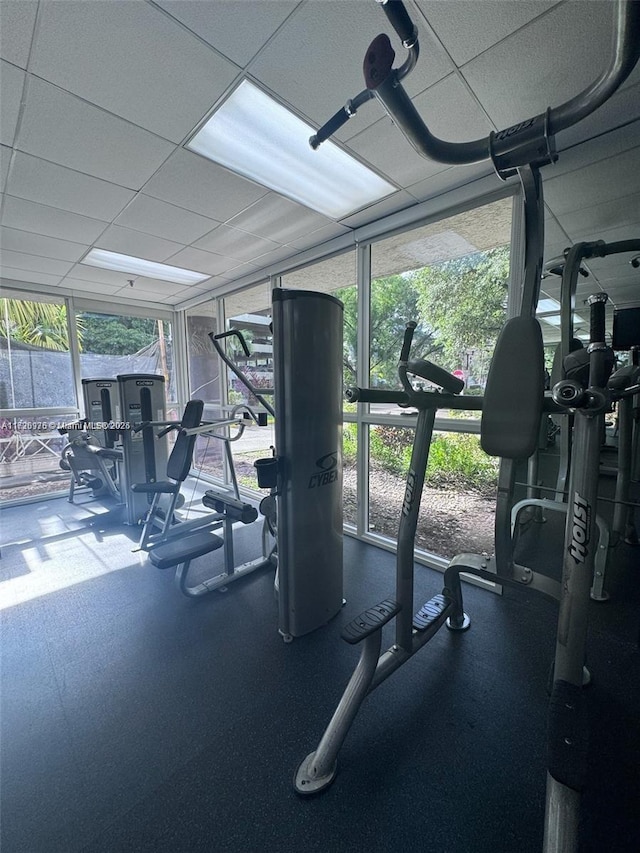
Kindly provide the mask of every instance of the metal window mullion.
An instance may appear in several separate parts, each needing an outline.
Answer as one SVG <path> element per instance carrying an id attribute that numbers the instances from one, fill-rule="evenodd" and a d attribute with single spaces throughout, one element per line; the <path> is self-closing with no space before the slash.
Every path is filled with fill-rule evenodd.
<path id="1" fill-rule="evenodd" d="M 356 246 L 357 323 L 356 381 L 359 387 L 368 387 L 370 376 L 370 305 L 371 283 L 371 244 Z M 357 456 L 356 463 L 357 485 L 357 505 L 356 528 L 357 536 L 361 537 L 368 531 L 369 511 L 369 443 L 368 438 L 369 428 L 363 416 L 369 414 L 369 405 L 358 403 L 357 408 Z"/>
<path id="2" fill-rule="evenodd" d="M 76 397 L 76 404 L 79 415 L 83 404 L 82 382 L 81 384 L 82 374 L 80 356 L 80 346 L 77 325 L 77 320 L 73 296 L 65 297 L 65 300 L 69 346 L 71 358 L 72 373 Z M 89 414 L 85 411 L 84 415 L 85 417 Z"/>

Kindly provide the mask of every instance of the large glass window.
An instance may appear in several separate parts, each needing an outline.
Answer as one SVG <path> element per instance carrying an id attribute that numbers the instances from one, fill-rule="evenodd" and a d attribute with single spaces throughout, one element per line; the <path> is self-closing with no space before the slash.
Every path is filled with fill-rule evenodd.
<path id="1" fill-rule="evenodd" d="M 246 354 L 237 336 L 231 335 L 222 342 L 228 356 L 247 378 L 252 386 L 265 396 L 268 402 L 273 403 L 273 352 L 271 328 L 271 285 L 266 282 L 224 298 L 225 331 L 236 331 L 241 334 L 250 353 Z M 275 440 L 272 416 L 267 416 L 267 426 L 260 426 L 251 420 L 247 421 L 244 432 L 240 439 L 231 443 L 231 447 L 236 476 L 240 485 L 252 489 L 257 489 L 257 484 L 254 461 L 259 458 L 270 456 Z M 226 402 L 221 411 L 229 415 L 238 404 L 247 404 L 256 414 L 265 413 L 257 400 L 237 376 L 228 370 L 227 375 Z"/>
<path id="2" fill-rule="evenodd" d="M 59 468 L 60 451 L 64 441 L 56 428 L 76 416 L 77 410 L 66 305 L 62 301 L 40 297 L 26 300 L 23 294 L 6 292 L 0 303 L 0 485 L 3 500 L 28 498 L 64 488 L 69 478 Z"/>
<path id="3" fill-rule="evenodd" d="M 406 322 L 417 322 L 411 354 L 413 358 L 426 358 L 465 380 L 464 395 L 479 395 L 483 392 L 496 339 L 506 319 L 509 276 L 512 199 L 508 198 L 390 237 L 371 245 L 370 334 L 369 370 L 371 387 L 398 388 L 397 366 Z M 418 548 L 448 559 L 460 551 L 492 552 L 494 536 L 493 529 L 497 463 L 481 451 L 477 429 L 479 412 L 450 410 L 438 412 L 439 418 L 453 418 L 458 423 L 455 432 L 434 432 L 416 541 Z M 396 538 L 414 429 L 396 405 L 377 404 L 369 406 L 369 501 L 368 532 Z M 415 387 L 427 389 L 429 383 L 416 379 Z"/>
<path id="4" fill-rule="evenodd" d="M 81 379 L 111 378 L 121 374 L 144 373 L 164 376 L 167 404 L 176 403 L 177 397 L 173 366 L 173 340 L 171 323 L 167 320 L 119 314 L 101 313 L 90 311 L 81 311 L 76 314 L 80 355 Z"/>

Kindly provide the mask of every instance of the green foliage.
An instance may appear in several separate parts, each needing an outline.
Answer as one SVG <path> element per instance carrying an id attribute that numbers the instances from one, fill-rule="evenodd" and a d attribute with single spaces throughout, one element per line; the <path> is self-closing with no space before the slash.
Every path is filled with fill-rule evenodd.
<path id="1" fill-rule="evenodd" d="M 441 433 L 433 435 L 427 468 L 427 484 L 432 487 L 448 488 L 453 487 L 469 490 L 476 490 L 484 493 L 495 489 L 498 461 L 489 457 L 481 449 L 478 436 L 464 433 Z M 410 464 L 413 431 L 405 428 L 388 426 L 381 426 L 370 430 L 370 449 L 372 462 L 397 475 L 405 476 Z"/>
<path id="2" fill-rule="evenodd" d="M 443 348 L 443 366 L 451 370 L 466 365 L 466 357 L 472 352 L 475 362 L 471 368 L 476 374 L 486 373 L 497 335 L 504 323 L 509 273 L 509 246 L 445 262 L 437 266 L 427 267 L 413 274 L 414 283 L 420 292 L 418 303 L 420 312 L 437 331 L 437 338 Z"/>
<path id="3" fill-rule="evenodd" d="M 152 344 L 159 339 L 156 320 L 122 316 L 96 315 L 86 313 L 82 317 L 84 324 L 84 352 L 103 354 L 120 355 L 133 354 Z"/>
<path id="4" fill-rule="evenodd" d="M 406 323 L 410 320 L 419 321 L 418 303 L 420 292 L 410 276 L 394 275 L 373 280 L 371 288 L 370 327 L 371 355 L 370 364 L 371 383 L 373 387 L 386 385 L 395 386 L 397 382 L 397 366 Z M 343 351 L 344 381 L 346 386 L 356 383 L 357 324 L 357 288 L 352 286 L 335 291 L 335 295 L 344 303 L 344 338 Z M 414 334 L 413 352 L 423 357 L 439 350 L 429 326 L 420 322 Z"/>
<path id="5" fill-rule="evenodd" d="M 57 351 L 69 351 L 69 342 L 66 306 L 54 303 L 34 302 L 26 300 L 1 298 L 1 309 L 0 335 L 29 345 Z M 79 321 L 77 329 L 80 348 L 82 348 L 84 325 Z"/>
<path id="6" fill-rule="evenodd" d="M 356 463 L 357 449 L 357 425 L 354 423 L 349 423 L 343 425 L 343 463 L 352 465 Z"/>

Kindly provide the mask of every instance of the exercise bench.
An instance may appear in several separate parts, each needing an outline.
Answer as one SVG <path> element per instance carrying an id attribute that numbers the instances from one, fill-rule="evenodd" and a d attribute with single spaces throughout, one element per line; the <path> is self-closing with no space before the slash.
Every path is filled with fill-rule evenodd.
<path id="1" fill-rule="evenodd" d="M 204 506 L 215 510 L 215 520 L 211 524 L 185 536 L 175 537 L 154 546 L 148 552 L 151 563 L 161 570 L 176 567 L 175 581 L 180 591 L 188 597 L 199 597 L 216 590 L 225 591 L 228 584 L 272 563 L 271 555 L 264 546 L 264 528 L 263 533 L 263 553 L 260 557 L 238 566 L 234 566 L 233 533 L 233 523 L 251 524 L 258 519 L 258 511 L 254 506 L 231 496 L 222 490 L 209 489 L 202 498 Z M 187 583 L 191 561 L 219 549 L 223 549 L 223 572 L 191 586 Z M 217 535 L 222 528 L 223 536 Z"/>

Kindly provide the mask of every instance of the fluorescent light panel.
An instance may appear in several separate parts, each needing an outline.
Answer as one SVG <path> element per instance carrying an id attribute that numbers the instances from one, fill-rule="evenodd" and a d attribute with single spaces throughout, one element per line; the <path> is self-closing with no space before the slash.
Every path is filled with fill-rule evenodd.
<path id="1" fill-rule="evenodd" d="M 187 285 L 192 285 L 208 279 L 210 275 L 147 260 L 101 249 L 91 249 L 79 263 L 96 267 Z"/>
<path id="2" fill-rule="evenodd" d="M 208 158 L 291 199 L 334 219 L 339 219 L 395 192 L 396 188 L 328 140 L 314 152 L 309 145 L 309 139 L 316 130 L 248 81 L 244 80 L 187 144 L 187 148 Z"/>

